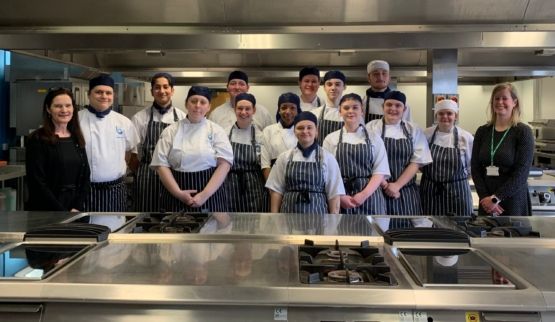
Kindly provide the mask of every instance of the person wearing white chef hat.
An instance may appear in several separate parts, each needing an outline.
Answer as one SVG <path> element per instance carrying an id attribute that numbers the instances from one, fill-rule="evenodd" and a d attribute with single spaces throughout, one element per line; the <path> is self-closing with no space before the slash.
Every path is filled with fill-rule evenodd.
<path id="1" fill-rule="evenodd" d="M 366 95 L 363 100 L 363 105 L 365 108 L 365 124 L 375 119 L 381 119 L 383 116 L 382 106 L 384 102 L 385 95 L 392 90 L 389 87 L 391 81 L 390 74 L 390 67 L 388 62 L 383 60 L 373 60 L 368 63 L 367 68 L 367 78 L 370 85 L 366 92 Z M 403 114 L 403 120 L 407 121 L 411 121 L 410 107 L 406 104 L 406 108 Z"/>
<path id="2" fill-rule="evenodd" d="M 449 98 L 436 103 L 434 109 L 436 124 L 424 130 L 431 151 L 433 162 L 421 169 L 423 174 L 420 186 L 423 211 L 425 215 L 439 215 L 454 214 L 458 216 L 470 216 L 472 212 L 472 198 L 469 184 L 471 155 L 474 138 L 469 132 L 455 125 L 458 118 L 459 107 L 457 103 Z"/>

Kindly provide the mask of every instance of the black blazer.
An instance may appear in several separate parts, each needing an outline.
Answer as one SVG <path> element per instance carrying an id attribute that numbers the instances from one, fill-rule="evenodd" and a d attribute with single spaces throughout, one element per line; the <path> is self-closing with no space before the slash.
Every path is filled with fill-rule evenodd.
<path id="1" fill-rule="evenodd" d="M 90 190 L 90 170 L 87 159 L 85 149 L 78 146 L 77 142 L 75 142 L 75 148 L 79 155 L 81 160 L 78 171 L 70 171 L 78 174 L 71 180 L 66 180 L 67 173 L 62 162 L 64 155 L 59 147 L 59 143 L 52 144 L 40 139 L 36 131 L 28 139 L 26 151 L 26 173 L 29 195 L 29 199 L 26 208 L 27 210 L 46 211 L 68 211 L 74 208 L 83 211 L 85 199 Z M 62 182 L 75 182 L 75 189 L 69 189 L 62 186 Z"/>

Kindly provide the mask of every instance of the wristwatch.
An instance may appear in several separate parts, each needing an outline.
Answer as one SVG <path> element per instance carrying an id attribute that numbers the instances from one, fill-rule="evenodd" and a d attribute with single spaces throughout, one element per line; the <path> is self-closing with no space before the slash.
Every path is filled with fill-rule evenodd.
<path id="1" fill-rule="evenodd" d="M 491 201 L 496 204 L 498 204 L 502 201 L 494 195 L 491 196 Z"/>

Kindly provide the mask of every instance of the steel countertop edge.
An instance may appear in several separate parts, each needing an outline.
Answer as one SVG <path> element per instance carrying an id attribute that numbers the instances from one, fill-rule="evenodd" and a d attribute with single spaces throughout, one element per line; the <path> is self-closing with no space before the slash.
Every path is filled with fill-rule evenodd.
<path id="1" fill-rule="evenodd" d="M 116 233 L 110 235 L 108 244 L 167 243 L 221 242 L 234 243 L 271 243 L 295 246 L 307 239 L 315 240 L 317 244 L 328 243 L 337 239 L 348 244 L 354 245 L 362 240 L 369 240 L 372 245 L 377 244 L 387 254 L 388 262 L 398 280 L 398 285 L 394 287 L 370 287 L 364 286 L 342 287 L 333 287 L 318 285 L 303 285 L 295 282 L 284 286 L 259 285 L 253 286 L 212 286 L 92 283 L 55 282 L 56 276 L 78 261 L 72 261 L 69 265 L 45 280 L 39 281 L 0 281 L 0 302 L 64 302 L 133 303 L 226 305 L 323 306 L 405 309 L 473 309 L 507 311 L 549 311 L 555 309 L 555 291 L 541 290 L 541 286 L 528 283 L 522 268 L 518 270 L 525 283 L 525 287 L 517 290 L 465 289 L 425 289 L 414 283 L 398 260 L 390 253 L 389 246 L 383 244 L 382 236 L 325 236 L 303 235 L 225 235 L 201 234 L 185 235 L 161 234 L 145 235 Z M 471 239 L 471 246 L 481 250 L 490 255 L 496 265 L 504 266 L 493 253 L 500 247 L 505 253 L 510 252 L 511 247 L 528 247 L 544 249 L 555 248 L 555 240 L 549 239 L 534 240 L 480 239 Z M 531 268 L 529 274 L 534 274 Z"/>

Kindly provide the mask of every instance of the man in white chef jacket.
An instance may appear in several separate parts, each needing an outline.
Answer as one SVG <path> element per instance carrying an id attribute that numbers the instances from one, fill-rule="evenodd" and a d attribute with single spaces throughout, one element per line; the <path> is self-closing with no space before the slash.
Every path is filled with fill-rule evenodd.
<path id="1" fill-rule="evenodd" d="M 317 94 L 320 86 L 320 71 L 315 67 L 303 67 L 299 72 L 299 86 L 301 94 L 300 97 L 300 106 L 303 111 L 310 111 L 318 107 L 322 106 L 325 101 L 320 99 Z"/>
<path id="2" fill-rule="evenodd" d="M 91 174 L 91 186 L 90 193 L 86 201 L 85 210 L 93 212 L 123 212 L 128 211 L 127 204 L 127 190 L 123 180 L 127 170 L 127 161 L 129 160 L 130 152 L 137 144 L 139 140 L 138 135 L 131 121 L 126 117 L 112 110 L 114 95 L 114 81 L 110 76 L 102 75 L 89 80 L 89 105 L 83 110 L 78 113 L 80 124 L 86 144 L 86 152 Z M 91 222 L 109 226 L 113 230 L 124 221 L 124 216 L 102 216 L 94 217 Z"/>
<path id="3" fill-rule="evenodd" d="M 365 109 L 365 124 L 375 119 L 381 119 L 383 116 L 383 111 L 382 107 L 384 102 L 384 98 L 387 93 L 391 91 L 389 87 L 391 79 L 390 76 L 390 68 L 389 63 L 383 60 L 373 60 L 367 64 L 367 78 L 370 85 L 366 92 L 363 102 Z M 411 121 L 410 109 L 407 103 L 403 116 L 403 120 Z"/>
<path id="4" fill-rule="evenodd" d="M 218 124 L 223 128 L 230 128 L 236 121 L 236 117 L 234 109 L 235 97 L 239 94 L 248 92 L 250 87 L 248 83 L 248 77 L 246 73 L 238 70 L 231 72 L 228 78 L 227 89 L 230 99 L 223 104 L 213 109 L 208 118 L 210 120 Z M 261 131 L 266 127 L 275 123 L 275 119 L 270 114 L 267 108 L 257 102 L 256 109 L 256 114 L 254 115 L 253 122 L 256 127 Z"/>

